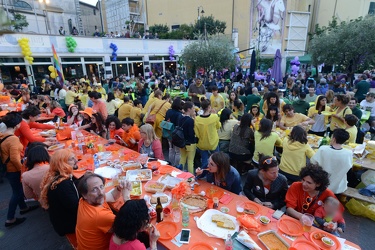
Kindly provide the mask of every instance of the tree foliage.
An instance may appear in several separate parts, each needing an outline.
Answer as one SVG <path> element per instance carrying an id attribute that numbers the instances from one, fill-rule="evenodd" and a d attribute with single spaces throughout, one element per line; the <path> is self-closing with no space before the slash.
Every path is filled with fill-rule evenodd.
<path id="1" fill-rule="evenodd" d="M 226 22 L 224 21 L 215 20 L 213 16 L 211 16 L 213 15 L 205 17 L 201 16 L 200 19 L 195 22 L 194 27 L 194 31 L 195 33 L 204 34 L 206 28 L 206 30 L 208 35 L 224 34 L 226 27 Z"/>
<path id="2" fill-rule="evenodd" d="M 14 22 L 13 26 L 16 31 L 21 31 L 24 29 L 22 28 L 28 27 L 29 24 L 26 19 L 26 16 L 23 15 L 18 13 L 15 13 L 14 16 Z"/>
<path id="3" fill-rule="evenodd" d="M 7 16 L 7 14 L 1 7 L 0 10 L 0 36 L 4 34 L 8 34 L 13 32 L 10 30 L 10 26 L 14 24 L 14 21 L 9 20 Z"/>
<path id="4" fill-rule="evenodd" d="M 182 54 L 182 58 L 190 74 L 194 75 L 198 68 L 204 68 L 206 72 L 213 70 L 217 71 L 226 68 L 234 68 L 236 60 L 234 52 L 234 46 L 231 40 L 224 36 L 217 36 L 207 39 L 209 40 L 200 39 L 191 43 L 185 47 Z"/>
<path id="5" fill-rule="evenodd" d="M 338 70 L 351 74 L 355 73 L 358 69 L 372 65 L 373 65 L 375 57 L 375 47 L 371 45 L 375 38 L 375 16 L 368 16 L 364 18 L 360 17 L 354 20 L 338 23 L 335 17 L 328 27 L 324 27 L 317 29 L 316 33 L 312 35 L 309 50 L 312 56 L 312 62 L 316 65 L 324 63 L 331 65 L 337 65 Z"/>
<path id="6" fill-rule="evenodd" d="M 158 33 L 158 35 L 159 37 L 164 35 L 165 36 L 169 31 L 169 27 L 167 25 L 163 24 L 157 24 L 149 27 L 149 32 L 154 33 L 152 34 Z"/>

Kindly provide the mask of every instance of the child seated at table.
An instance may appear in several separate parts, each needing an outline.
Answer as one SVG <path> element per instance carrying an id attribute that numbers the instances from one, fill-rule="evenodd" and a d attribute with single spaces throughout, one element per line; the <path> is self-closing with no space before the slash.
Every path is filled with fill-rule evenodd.
<path id="1" fill-rule="evenodd" d="M 349 137 L 348 141 L 345 142 L 347 143 L 355 143 L 356 141 L 358 129 L 357 129 L 356 125 L 358 121 L 358 119 L 355 115 L 351 114 L 348 114 L 344 116 L 345 122 L 345 130 L 349 133 L 350 137 Z"/>
<path id="2" fill-rule="evenodd" d="M 334 235 L 339 236 L 344 231 L 345 227 L 345 221 L 343 217 L 343 210 L 339 202 L 336 198 L 332 197 L 328 197 L 324 200 L 324 204 L 315 211 L 314 215 L 315 219 L 315 223 L 317 226 L 325 231 L 329 232 Z"/>

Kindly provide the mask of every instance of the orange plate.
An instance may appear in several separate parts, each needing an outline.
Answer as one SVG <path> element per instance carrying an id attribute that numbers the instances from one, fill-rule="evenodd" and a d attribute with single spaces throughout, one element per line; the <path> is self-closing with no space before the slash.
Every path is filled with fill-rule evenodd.
<path id="1" fill-rule="evenodd" d="M 155 170 L 159 169 L 161 165 L 161 163 L 157 161 L 150 161 L 152 162 L 148 162 L 147 165 L 148 169 Z"/>
<path id="2" fill-rule="evenodd" d="M 159 167 L 159 170 L 160 174 L 164 175 L 165 174 L 171 173 L 175 168 L 171 166 L 167 165 L 163 165 Z"/>
<path id="3" fill-rule="evenodd" d="M 134 160 L 139 156 L 139 153 L 134 151 L 130 151 L 132 152 L 126 152 L 124 156 L 124 159 L 125 161 Z"/>
<path id="4" fill-rule="evenodd" d="M 293 236 L 299 236 L 303 234 L 304 233 L 303 228 L 299 220 L 283 216 L 278 222 L 278 228 L 283 232 L 288 235 Z"/>
<path id="5" fill-rule="evenodd" d="M 256 213 L 252 214 L 249 215 L 256 215 L 259 211 L 259 206 L 258 206 L 255 204 L 251 202 L 245 202 L 245 211 L 246 209 L 248 210 L 252 210 Z M 244 212 L 247 214 L 250 214 L 246 212 Z"/>
<path id="6" fill-rule="evenodd" d="M 296 249 L 313 250 L 321 250 L 315 244 L 309 241 L 301 239 L 297 239 L 292 243 L 292 247 L 296 248 Z"/>
<path id="7" fill-rule="evenodd" d="M 314 235 L 320 232 L 313 232 L 311 233 L 310 234 L 310 240 L 317 246 L 322 249 L 327 249 L 332 250 L 341 249 L 341 245 L 337 238 L 334 236 L 328 233 L 326 233 L 327 237 L 331 239 L 335 242 L 335 245 L 331 247 L 326 246 L 321 240 L 321 239 L 318 240 L 314 238 Z"/>
<path id="8" fill-rule="evenodd" d="M 212 246 L 209 244 L 205 242 L 203 242 L 199 241 L 201 242 L 196 242 L 190 246 L 189 250 L 213 250 Z"/>
<path id="9" fill-rule="evenodd" d="M 156 227 L 160 233 L 160 235 L 159 239 L 162 240 L 169 240 L 175 237 L 178 233 L 178 228 L 175 222 L 164 221 L 157 224 Z"/>
<path id="10" fill-rule="evenodd" d="M 215 187 L 215 186 L 211 186 L 207 188 L 205 192 L 206 192 L 206 197 L 210 198 L 211 200 L 214 197 L 216 197 L 220 199 L 224 194 L 224 193 L 225 192 L 220 189 Z"/>

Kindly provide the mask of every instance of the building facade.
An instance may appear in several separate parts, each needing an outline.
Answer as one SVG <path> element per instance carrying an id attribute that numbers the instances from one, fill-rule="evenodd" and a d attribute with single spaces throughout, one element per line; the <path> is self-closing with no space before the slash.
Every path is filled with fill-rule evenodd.
<path id="1" fill-rule="evenodd" d="M 167 68 L 171 73 L 177 73 L 177 64 L 178 58 L 181 54 L 183 49 L 190 41 L 182 40 L 164 40 L 154 39 L 150 40 L 134 39 L 113 39 L 89 37 L 83 37 L 79 36 L 74 38 L 77 42 L 77 46 L 74 53 L 68 52 L 64 36 L 21 34 L 9 34 L 0 36 L 0 73 L 4 83 L 9 83 L 13 82 L 16 76 L 21 73 L 29 77 L 30 82 L 40 82 L 44 75 L 49 74 L 48 66 L 52 65 L 52 51 L 51 46 L 54 45 L 61 63 L 64 73 L 65 78 L 80 78 L 86 75 L 90 75 L 94 74 L 98 77 L 110 77 L 120 75 L 125 75 L 129 76 L 140 74 L 148 78 L 150 72 L 163 74 Z M 18 44 L 18 39 L 28 37 L 34 63 L 31 65 L 25 60 L 21 53 L 21 49 Z M 118 48 L 116 61 L 111 61 L 112 48 L 109 47 L 111 43 L 115 43 Z M 173 46 L 175 53 L 176 60 L 170 60 L 169 51 L 169 46 Z"/>
<path id="2" fill-rule="evenodd" d="M 92 36 L 96 29 L 97 29 L 101 32 L 102 28 L 102 24 L 101 22 L 99 5 L 98 2 L 96 6 L 95 6 L 81 2 L 79 2 L 80 6 L 81 13 L 81 17 L 83 29 L 83 35 L 86 36 Z"/>

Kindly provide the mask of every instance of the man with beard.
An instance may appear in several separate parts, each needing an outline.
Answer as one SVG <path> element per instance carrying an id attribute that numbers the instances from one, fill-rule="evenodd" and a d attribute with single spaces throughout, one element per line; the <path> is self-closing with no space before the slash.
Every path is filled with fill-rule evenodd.
<path id="1" fill-rule="evenodd" d="M 113 189 L 110 193 L 105 193 L 105 182 L 104 178 L 96 174 L 86 174 L 79 183 L 78 190 L 82 197 L 79 201 L 77 216 L 76 233 L 78 249 L 99 249 L 97 250 L 108 249 L 111 235 L 110 230 L 114 221 L 115 217 L 107 202 L 114 202 L 122 195 L 125 201 L 130 200 L 131 183 L 126 181 L 121 181 L 119 185 Z"/>
<path id="2" fill-rule="evenodd" d="M 200 100 L 199 96 L 207 94 L 204 86 L 202 83 L 202 79 L 201 78 L 197 78 L 195 82 L 191 84 L 188 91 L 188 95 L 191 97 L 192 101 L 196 106 L 200 107 Z"/>

